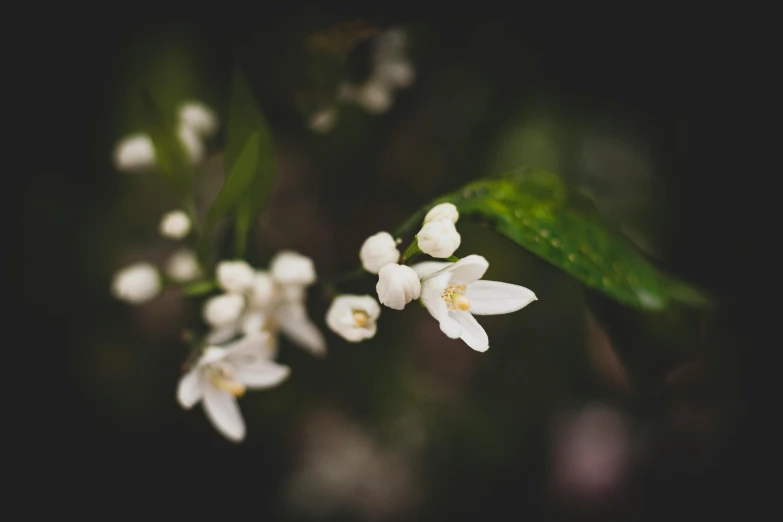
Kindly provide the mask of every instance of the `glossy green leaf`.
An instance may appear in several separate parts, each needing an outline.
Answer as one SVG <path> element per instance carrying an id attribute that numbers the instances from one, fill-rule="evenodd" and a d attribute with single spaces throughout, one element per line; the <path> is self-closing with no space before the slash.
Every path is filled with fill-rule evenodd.
<path id="1" fill-rule="evenodd" d="M 395 236 L 420 227 L 424 214 L 437 203 L 450 202 L 456 205 L 460 212 L 460 220 L 470 219 L 484 223 L 513 241 L 563 270 L 585 284 L 624 304 L 651 310 L 663 309 L 674 301 L 697 307 L 708 306 L 708 301 L 697 289 L 664 273 L 620 234 L 605 224 L 589 198 L 578 192 L 569 190 L 555 174 L 541 169 L 515 171 L 501 178 L 482 180 L 468 185 L 456 192 L 438 199 L 420 210 L 401 226 Z"/>
<path id="2" fill-rule="evenodd" d="M 236 208 L 235 225 L 235 254 L 242 256 L 248 232 L 253 222 L 263 208 L 274 181 L 275 169 L 275 153 L 273 139 L 265 118 L 242 71 L 237 67 L 235 71 L 227 120 L 226 143 L 224 153 L 224 167 L 229 176 L 226 183 L 230 183 L 237 164 L 243 163 L 241 197 L 236 200 L 232 197 L 230 207 Z M 257 159 L 251 172 L 244 172 L 250 160 L 242 157 L 249 141 L 253 141 Z"/>
<path id="3" fill-rule="evenodd" d="M 189 192 L 192 180 L 191 171 L 183 144 L 177 137 L 176 126 L 172 116 L 168 114 L 148 91 L 143 91 L 142 96 L 142 109 L 145 128 L 152 140 L 158 165 L 162 173 L 182 196 L 186 196 Z"/>

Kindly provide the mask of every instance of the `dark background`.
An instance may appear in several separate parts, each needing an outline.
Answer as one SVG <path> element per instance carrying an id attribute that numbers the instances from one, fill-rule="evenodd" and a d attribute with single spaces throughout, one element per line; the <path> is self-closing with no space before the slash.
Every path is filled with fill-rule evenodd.
<path id="1" fill-rule="evenodd" d="M 271 250 L 287 246 L 299 247 L 333 274 L 351 265 L 355 249 L 373 228 L 391 227 L 424 202 L 472 178 L 490 151 L 491 132 L 503 125 L 503 105 L 544 93 L 571 122 L 603 111 L 636 122 L 653 151 L 659 207 L 646 208 L 646 223 L 659 216 L 661 224 L 646 228 L 664 250 L 666 268 L 711 290 L 720 300 L 706 371 L 665 395 L 613 393 L 583 375 L 579 385 L 560 375 L 572 388 L 566 397 L 611 400 L 641 422 L 660 428 L 678 402 L 715 407 L 720 421 L 692 434 L 657 429 L 651 457 L 634 469 L 623 492 L 602 504 L 571 502 L 548 494 L 544 479 L 543 428 L 534 423 L 523 451 L 509 455 L 504 465 L 466 457 L 464 466 L 437 463 L 492 440 L 445 442 L 444 455 L 429 455 L 434 487 L 417 515 L 400 515 L 400 519 L 497 519 L 506 517 L 554 520 L 595 518 L 661 520 L 748 513 L 758 507 L 767 481 L 757 466 L 771 459 L 760 420 L 767 410 L 761 401 L 766 381 L 752 349 L 759 322 L 756 297 L 763 280 L 755 263 L 757 192 L 765 185 L 764 170 L 746 170 L 755 159 L 754 104 L 764 105 L 755 87 L 763 49 L 727 26 L 749 28 L 739 16 L 681 18 L 673 13 L 627 13 L 616 23 L 597 16 L 598 23 L 560 13 L 454 14 L 389 6 L 370 12 L 345 8 L 332 11 L 289 5 L 265 9 L 259 17 L 239 17 L 227 6 L 221 12 L 127 9 L 94 24 L 69 12 L 53 13 L 39 28 L 22 76 L 34 108 L 31 128 L 37 147 L 21 199 L 21 247 L 14 250 L 14 283 L 21 292 L 22 325 L 32 334 L 41 385 L 24 408 L 23 459 L 31 464 L 30 489 L 67 512 L 113 515 L 137 509 L 146 514 L 203 514 L 289 520 L 280 503 L 279 478 L 295 453 L 283 430 L 273 429 L 238 448 L 225 443 L 192 411 L 184 419 L 172 397 L 156 392 L 176 380 L 178 352 L 151 360 L 149 352 L 172 343 L 172 331 L 150 337 L 132 333 L 140 323 L 126 324 L 130 314 L 104 295 L 113 268 L 100 264 L 121 259 L 95 247 L 101 241 L 119 250 L 127 239 L 111 230 L 111 211 L 125 186 L 113 179 L 108 152 L 117 137 L 114 109 L 129 47 L 165 26 L 189 27 L 205 38 L 218 66 L 213 72 L 227 81 L 232 53 L 251 34 L 277 34 L 299 30 L 308 16 L 319 22 L 369 16 L 383 24 L 415 22 L 427 36 L 426 65 L 454 64 L 465 83 L 478 72 L 493 86 L 488 119 L 472 128 L 470 153 L 461 152 L 463 143 L 434 140 L 436 149 L 461 156 L 408 194 L 406 177 L 373 164 L 375 175 L 358 172 L 382 146 L 368 145 L 349 159 L 339 155 L 323 160 L 323 174 L 305 179 L 319 187 L 317 206 L 335 227 L 347 227 L 333 253 L 309 251 L 307 232 L 286 239 L 261 226 Z M 318 370 L 340 375 L 340 364 L 366 368 L 390 360 L 388 350 L 376 356 L 341 347 L 323 371 L 297 353 L 289 362 L 315 381 L 296 394 L 309 406 L 322 396 L 371 424 L 374 408 L 354 398 L 373 380 L 358 378 L 344 388 L 318 387 Z M 106 384 L 116 377 L 91 378 L 89 346 L 114 327 L 113 339 L 130 334 L 134 343 L 151 343 L 129 377 L 119 371 L 116 388 L 150 388 L 149 397 L 129 399 Z M 270 120 L 291 143 L 307 143 L 289 106 L 260 88 Z M 391 114 L 373 136 L 379 142 L 420 121 Z M 509 401 L 497 411 L 513 411 L 519 398 L 479 389 L 480 401 Z M 553 405 L 543 403 L 527 418 L 547 419 Z M 415 113 L 414 94 L 402 94 L 399 105 Z M 167 400 L 151 414 L 124 411 Z M 273 409 L 272 418 L 287 427 L 298 422 Z M 533 262 L 532 273 L 546 278 L 555 273 Z M 355 207 L 362 217 L 356 221 L 345 209 Z M 534 367 L 536 357 L 516 361 Z M 280 223 L 293 219 L 280 209 Z M 332 176 L 344 174 L 337 190 Z M 519 393 L 541 391 L 533 385 Z M 421 84 L 428 72 L 420 65 Z"/>

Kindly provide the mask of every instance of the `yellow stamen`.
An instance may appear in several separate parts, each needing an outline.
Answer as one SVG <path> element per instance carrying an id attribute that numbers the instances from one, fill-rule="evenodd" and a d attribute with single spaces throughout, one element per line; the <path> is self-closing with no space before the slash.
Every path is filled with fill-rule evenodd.
<path id="1" fill-rule="evenodd" d="M 361 310 L 353 310 L 352 314 L 357 327 L 362 327 L 366 325 L 369 321 L 369 315 L 365 311 Z"/>
<path id="2" fill-rule="evenodd" d="M 236 397 L 240 397 L 244 395 L 246 388 L 244 384 L 238 381 L 231 379 L 229 374 L 222 370 L 218 369 L 213 371 L 210 380 L 213 386 L 221 390 L 227 391 Z"/>
<path id="3" fill-rule="evenodd" d="M 462 295 L 458 295 L 453 300 L 454 305 L 459 309 L 463 311 L 469 310 L 470 306 L 470 300 L 466 296 Z"/>

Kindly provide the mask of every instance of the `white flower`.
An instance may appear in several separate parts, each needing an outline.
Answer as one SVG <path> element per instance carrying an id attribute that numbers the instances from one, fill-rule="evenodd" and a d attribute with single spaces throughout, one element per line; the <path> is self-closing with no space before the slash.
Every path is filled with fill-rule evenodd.
<path id="1" fill-rule="evenodd" d="M 486 351 L 489 346 L 487 334 L 473 316 L 503 314 L 517 311 L 537 299 L 534 293 L 526 288 L 516 285 L 499 282 L 480 280 L 488 267 L 488 262 L 483 256 L 470 255 L 454 263 L 426 262 L 412 266 L 422 279 L 421 300 L 432 316 L 439 321 L 441 330 L 451 338 L 460 338 L 476 351 Z"/>
<path id="2" fill-rule="evenodd" d="M 360 258 L 364 269 L 373 274 L 377 274 L 382 267 L 388 264 L 398 262 L 400 255 L 393 237 L 387 232 L 380 232 L 371 236 L 365 240 L 360 250 Z"/>
<path id="3" fill-rule="evenodd" d="M 337 110 L 333 107 L 329 107 L 321 110 L 312 115 L 309 123 L 310 129 L 317 133 L 322 134 L 327 133 L 333 129 L 337 121 Z"/>
<path id="4" fill-rule="evenodd" d="M 367 111 L 373 114 L 379 114 L 388 110 L 392 104 L 392 91 L 383 79 L 376 77 L 372 77 L 361 86 L 356 94 L 356 102 L 360 105 Z"/>
<path id="5" fill-rule="evenodd" d="M 421 290 L 421 285 L 419 277 L 411 267 L 397 264 L 387 264 L 379 272 L 379 280 L 376 286 L 376 290 L 381 303 L 393 309 L 402 310 L 408 302 L 419 297 Z"/>
<path id="6" fill-rule="evenodd" d="M 178 401 L 183 408 L 190 409 L 201 399 L 205 413 L 216 429 L 228 439 L 237 442 L 245 438 L 245 424 L 235 398 L 242 396 L 247 389 L 266 389 L 277 385 L 287 378 L 290 372 L 289 368 L 269 360 L 270 347 L 275 341 L 269 334 L 259 333 L 249 335 L 226 347 L 208 346 L 194 368 L 183 376 L 179 383 L 177 393 Z"/>
<path id="7" fill-rule="evenodd" d="M 436 258 L 447 258 L 453 255 L 461 243 L 461 237 L 454 224 L 450 219 L 438 219 L 424 224 L 421 230 L 417 235 L 418 245 L 422 252 Z"/>
<path id="8" fill-rule="evenodd" d="M 256 271 L 253 277 L 253 281 L 249 291 L 249 300 L 251 307 L 263 309 L 271 305 L 277 293 L 277 291 L 274 280 L 268 272 L 262 271 Z"/>
<path id="9" fill-rule="evenodd" d="M 299 285 L 304 286 L 309 285 L 315 282 L 316 278 L 315 268 L 311 259 L 307 257 L 292 251 L 282 251 L 275 255 L 270 264 L 270 273 L 275 280 L 284 285 Z"/>
<path id="10" fill-rule="evenodd" d="M 216 271 L 217 280 L 220 287 L 229 292 L 243 293 L 251 288 L 255 279 L 255 273 L 253 269 L 247 262 L 240 260 L 234 261 L 223 261 L 218 263 Z"/>
<path id="11" fill-rule="evenodd" d="M 114 160 L 115 166 L 118 170 L 132 173 L 152 170 L 156 164 L 156 159 L 154 147 L 151 138 L 145 134 L 135 134 L 122 139 L 115 148 L 114 153 Z"/>
<path id="12" fill-rule="evenodd" d="M 326 315 L 326 322 L 330 329 L 348 341 L 357 342 L 374 337 L 377 329 L 376 321 L 380 313 L 380 306 L 370 295 L 361 296 L 357 295 L 341 295 L 334 299 Z"/>
<path id="13" fill-rule="evenodd" d="M 201 270 L 195 253 L 191 249 L 184 248 L 176 251 L 168 258 L 165 267 L 165 271 L 168 276 L 175 281 L 182 283 L 192 281 L 201 275 Z"/>
<path id="14" fill-rule="evenodd" d="M 411 86 L 415 78 L 415 71 L 412 64 L 408 60 L 402 59 L 393 59 L 378 63 L 375 69 L 375 76 L 390 88 L 406 88 Z"/>
<path id="15" fill-rule="evenodd" d="M 203 317 L 206 322 L 212 326 L 217 327 L 225 327 L 237 322 L 245 308 L 245 300 L 243 296 L 236 294 L 223 294 L 212 297 L 205 302 L 203 308 Z"/>
<path id="16" fill-rule="evenodd" d="M 190 128 L 198 134 L 204 137 L 211 136 L 216 131 L 218 124 L 217 118 L 213 111 L 202 103 L 194 101 L 190 101 L 181 104 L 179 114 L 180 122 Z"/>
<path id="17" fill-rule="evenodd" d="M 161 283 L 158 270 L 152 264 L 143 262 L 131 265 L 122 269 L 115 274 L 112 283 L 112 291 L 114 296 L 118 299 L 135 304 L 145 302 L 153 298 L 159 294 L 161 290 Z"/>
<path id="18" fill-rule="evenodd" d="M 273 324 L 277 325 L 283 333 L 293 342 L 316 356 L 323 356 L 326 351 L 326 343 L 321 333 L 308 316 L 304 302 L 285 302 L 278 305 L 273 312 Z"/>
<path id="19" fill-rule="evenodd" d="M 449 220 L 453 223 L 457 222 L 459 217 L 459 213 L 455 205 L 451 203 L 443 203 L 435 206 L 427 213 L 423 221 L 424 224 L 441 219 L 445 219 Z"/>
<path id="20" fill-rule="evenodd" d="M 177 130 L 177 135 L 185 150 L 188 160 L 194 165 L 201 162 L 204 158 L 205 154 L 205 147 L 199 134 L 191 127 L 181 122 Z"/>
<path id="21" fill-rule="evenodd" d="M 160 223 L 159 228 L 160 233 L 165 237 L 176 239 L 180 239 L 186 236 L 189 232 L 191 228 L 191 222 L 186 213 L 180 210 L 176 210 L 168 212 L 164 215 Z"/>

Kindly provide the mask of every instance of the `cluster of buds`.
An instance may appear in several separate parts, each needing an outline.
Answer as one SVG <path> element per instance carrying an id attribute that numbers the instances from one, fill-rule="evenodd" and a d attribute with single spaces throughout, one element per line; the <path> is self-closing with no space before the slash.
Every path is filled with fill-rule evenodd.
<path id="1" fill-rule="evenodd" d="M 459 217 L 458 209 L 452 203 L 443 203 L 432 208 L 425 216 L 422 227 L 416 237 L 416 250 L 434 258 L 448 261 L 425 261 L 410 266 L 398 263 L 400 256 L 396 241 L 388 232 L 380 232 L 368 238 L 361 247 L 360 258 L 365 271 L 378 275 L 376 290 L 380 303 L 395 310 L 402 310 L 410 302 L 418 299 L 438 322 L 441 330 L 450 338 L 459 338 L 476 351 L 486 351 L 489 346 L 488 335 L 473 316 L 509 313 L 520 309 L 537 299 L 533 292 L 521 286 L 500 282 L 480 280 L 490 265 L 483 256 L 470 255 L 458 260 L 452 258 L 462 241 L 455 225 Z M 326 322 L 331 329 L 349 341 L 356 342 L 373 336 L 377 330 L 375 322 L 380 313 L 380 308 L 371 296 L 352 296 L 337 296 L 332 305 L 335 320 Z"/>

